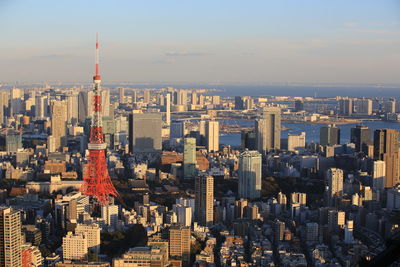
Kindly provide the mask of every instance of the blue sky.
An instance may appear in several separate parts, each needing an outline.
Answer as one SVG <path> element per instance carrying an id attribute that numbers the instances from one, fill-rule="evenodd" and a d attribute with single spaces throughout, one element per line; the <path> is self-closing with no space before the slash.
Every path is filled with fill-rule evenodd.
<path id="1" fill-rule="evenodd" d="M 271 82 L 386 83 L 400 83 L 400 1 L 373 0 L 270 0 L 192 0 L 129 0 L 110 1 L 72 0 L 67 1 L 41 0 L 0 0 L 0 82 L 41 82 L 46 81 L 89 82 L 93 71 L 95 34 L 99 31 L 101 43 L 101 70 L 104 82 L 127 81 L 141 83 L 267 83 Z"/>

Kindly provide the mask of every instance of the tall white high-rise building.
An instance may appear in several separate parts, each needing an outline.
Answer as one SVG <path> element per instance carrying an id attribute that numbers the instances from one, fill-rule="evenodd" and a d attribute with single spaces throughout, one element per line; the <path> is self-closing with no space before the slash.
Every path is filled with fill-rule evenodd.
<path id="1" fill-rule="evenodd" d="M 171 113 L 170 115 L 171 109 L 171 94 L 169 93 L 166 94 L 165 105 L 166 114 L 165 117 L 165 122 L 167 126 L 169 126 L 171 122 Z"/>
<path id="2" fill-rule="evenodd" d="M 63 259 L 66 260 L 87 260 L 88 250 L 87 238 L 82 234 L 73 234 L 72 232 L 68 232 L 66 236 L 64 237 L 63 238 L 62 246 L 63 252 Z"/>
<path id="3" fill-rule="evenodd" d="M 101 217 L 105 224 L 115 229 L 117 228 L 118 221 L 119 207 L 116 205 L 107 205 L 101 207 Z"/>
<path id="4" fill-rule="evenodd" d="M 78 120 L 78 94 L 74 92 L 72 92 L 66 96 L 67 108 L 67 121 L 70 123 Z"/>
<path id="5" fill-rule="evenodd" d="M 253 199 L 261 197 L 261 180 L 262 176 L 261 169 L 262 168 L 261 155 L 258 151 L 249 151 L 247 150 L 240 154 L 239 159 L 239 178 L 238 189 L 239 197 L 242 198 Z"/>
<path id="6" fill-rule="evenodd" d="M 125 88 L 123 87 L 118 87 L 119 98 L 119 102 L 121 103 L 125 103 Z"/>
<path id="7" fill-rule="evenodd" d="M 343 170 L 336 168 L 331 168 L 327 170 L 326 175 L 326 180 L 328 188 L 328 197 L 329 205 L 333 205 L 335 199 L 342 196 L 343 192 L 343 186 L 344 174 Z"/>
<path id="8" fill-rule="evenodd" d="M 201 175 L 195 178 L 195 213 L 196 221 L 200 224 L 205 226 L 209 226 L 213 224 L 214 212 L 214 178 L 211 176 L 203 176 Z"/>
<path id="9" fill-rule="evenodd" d="M 386 165 L 385 161 L 379 160 L 375 161 L 374 160 L 372 174 L 373 184 L 372 186 L 374 190 L 376 190 L 383 191 L 385 187 L 385 181 L 386 169 Z"/>
<path id="10" fill-rule="evenodd" d="M 16 211 L 9 207 L 0 207 L 0 266 L 14 267 L 22 267 L 22 262 L 21 247 L 22 243 L 21 226 L 21 215 L 19 211 Z"/>
<path id="11" fill-rule="evenodd" d="M 44 118 L 49 116 L 48 111 L 49 104 L 48 100 L 48 96 L 38 95 L 35 98 L 35 117 L 38 118 Z"/>
<path id="12" fill-rule="evenodd" d="M 10 106 L 11 112 L 11 116 L 14 114 L 19 113 L 22 111 L 23 107 L 23 92 L 21 89 L 17 88 L 12 88 L 14 89 L 11 89 L 10 97 L 10 101 L 11 107 Z"/>
<path id="13" fill-rule="evenodd" d="M 66 134 L 67 127 L 66 129 L 67 117 L 67 102 L 65 101 L 53 101 L 51 104 L 51 135 L 53 136 L 54 140 L 55 147 L 58 151 L 59 150 L 66 145 L 66 138 L 67 132 Z"/>
<path id="14" fill-rule="evenodd" d="M 280 149 L 281 143 L 280 145 L 281 137 L 281 113 L 280 108 L 274 107 L 269 107 L 264 109 L 263 113 L 262 118 L 256 120 L 256 127 L 255 125 L 256 133 L 256 141 L 257 149 L 260 153 L 264 154 L 269 151 L 275 149 Z"/>
<path id="15" fill-rule="evenodd" d="M 214 152 L 219 151 L 219 123 L 218 121 L 210 120 L 206 122 L 206 138 L 207 148 L 208 152 Z"/>

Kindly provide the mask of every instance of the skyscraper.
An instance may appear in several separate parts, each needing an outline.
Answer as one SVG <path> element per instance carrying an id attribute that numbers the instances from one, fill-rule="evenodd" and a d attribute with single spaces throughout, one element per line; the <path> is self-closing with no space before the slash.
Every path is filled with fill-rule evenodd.
<path id="1" fill-rule="evenodd" d="M 194 90 L 191 94 L 191 105 L 197 105 L 197 94 Z"/>
<path id="2" fill-rule="evenodd" d="M 67 110 L 67 121 L 70 122 L 70 123 L 78 120 L 78 94 L 74 92 L 72 92 L 66 96 Z"/>
<path id="3" fill-rule="evenodd" d="M 123 87 L 118 87 L 119 101 L 121 103 L 125 103 L 125 88 Z"/>
<path id="4" fill-rule="evenodd" d="M 328 196 L 328 201 L 330 206 L 334 206 L 335 202 L 337 198 L 342 196 L 343 192 L 343 183 L 344 175 L 343 170 L 335 168 L 331 168 L 327 170 L 326 175 L 327 190 Z"/>
<path id="5" fill-rule="evenodd" d="M 67 105 L 66 101 L 53 101 L 51 104 L 51 135 L 53 136 L 54 140 L 54 144 L 56 149 L 59 150 L 66 145 L 66 133 L 67 111 Z"/>
<path id="6" fill-rule="evenodd" d="M 353 100 L 350 98 L 339 99 L 339 114 L 345 116 L 351 116 L 353 112 Z"/>
<path id="7" fill-rule="evenodd" d="M 370 99 L 366 99 L 362 98 L 364 99 L 357 99 L 353 101 L 354 109 L 354 113 L 356 113 L 358 115 L 371 115 L 372 113 L 372 100 Z"/>
<path id="8" fill-rule="evenodd" d="M 320 130 L 320 145 L 325 146 L 332 146 L 338 144 L 340 144 L 340 128 L 335 126 L 336 125 L 326 125 L 328 126 L 321 127 Z"/>
<path id="9" fill-rule="evenodd" d="M 91 91 L 80 91 L 78 97 L 78 116 L 79 122 L 84 122 L 86 119 L 92 115 L 92 104 L 93 92 Z"/>
<path id="10" fill-rule="evenodd" d="M 395 129 L 377 129 L 374 133 L 374 156 L 376 160 L 381 160 L 385 161 L 386 167 L 385 174 L 386 172 L 385 188 L 389 188 L 395 185 L 400 182 L 400 177 L 399 170 L 400 172 L 399 161 L 399 150 L 398 131 Z"/>
<path id="11" fill-rule="evenodd" d="M 196 139 L 194 138 L 185 138 L 184 141 L 184 159 L 183 163 L 184 179 L 193 179 L 195 178 L 196 170 Z"/>
<path id="12" fill-rule="evenodd" d="M 386 166 L 385 162 L 381 160 L 378 160 L 373 162 L 372 175 L 372 186 L 374 190 L 376 190 L 383 191 L 383 190 L 385 186 Z"/>
<path id="13" fill-rule="evenodd" d="M 351 128 L 351 143 L 355 144 L 356 151 L 360 152 L 363 151 L 366 153 L 368 152 L 368 145 L 370 145 L 371 141 L 371 130 L 366 126 L 358 125 L 354 128 Z"/>
<path id="14" fill-rule="evenodd" d="M 181 138 L 183 138 L 185 134 L 185 122 L 183 121 L 172 121 L 170 125 L 170 139 Z"/>
<path id="15" fill-rule="evenodd" d="M 162 117 L 160 113 L 147 113 L 141 114 L 137 113 L 129 114 L 129 148 L 130 152 L 156 152 L 161 151 L 162 145 L 161 135 Z"/>
<path id="16" fill-rule="evenodd" d="M 294 106 L 294 110 L 297 112 L 305 110 L 304 109 L 304 101 L 300 99 L 296 100 L 295 101 Z"/>
<path id="17" fill-rule="evenodd" d="M 9 207 L 1 207 L 0 210 L 0 266 L 15 267 L 21 267 L 22 265 L 21 247 L 22 243 L 21 228 L 21 216 L 19 211 L 16 211 Z"/>
<path id="18" fill-rule="evenodd" d="M 170 116 L 171 108 L 171 94 L 169 93 L 166 94 L 165 105 L 165 112 L 166 110 L 165 118 L 165 122 L 167 126 L 169 126 L 171 121 L 171 114 Z"/>
<path id="19" fill-rule="evenodd" d="M 5 122 L 5 118 L 7 115 L 5 111 L 8 106 L 9 97 L 7 92 L 5 91 L 0 91 L 0 124 L 3 124 Z"/>
<path id="20" fill-rule="evenodd" d="M 214 204 L 214 178 L 211 176 L 207 176 L 201 175 L 195 178 L 195 215 L 196 221 L 200 224 L 205 226 L 209 226 L 213 224 Z"/>
<path id="21" fill-rule="evenodd" d="M 144 90 L 143 93 L 143 103 L 150 103 L 150 97 L 151 99 L 150 90 L 146 89 L 148 90 Z"/>
<path id="22" fill-rule="evenodd" d="M 235 96 L 235 110 L 244 110 L 244 101 L 242 97 L 240 96 Z"/>
<path id="23" fill-rule="evenodd" d="M 256 120 L 255 128 L 256 130 L 256 135 L 257 149 L 260 153 L 264 154 L 269 151 L 275 149 L 280 149 L 281 133 L 281 119 L 280 108 L 274 107 L 269 107 L 264 109 L 263 114 L 261 118 Z"/>
<path id="24" fill-rule="evenodd" d="M 218 121 L 210 120 L 206 122 L 206 138 L 207 148 L 208 152 L 214 152 L 219 151 L 219 123 Z"/>
<path id="25" fill-rule="evenodd" d="M 257 151 L 249 151 L 247 150 L 240 154 L 239 159 L 239 177 L 238 190 L 240 198 L 255 199 L 261 197 L 261 174 L 262 176 L 261 169 L 262 165 L 261 158 L 261 154 Z"/>

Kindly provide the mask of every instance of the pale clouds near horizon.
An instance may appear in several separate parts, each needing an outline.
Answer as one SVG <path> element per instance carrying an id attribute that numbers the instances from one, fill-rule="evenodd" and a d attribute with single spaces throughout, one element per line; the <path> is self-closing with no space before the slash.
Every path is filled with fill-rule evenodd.
<path id="1" fill-rule="evenodd" d="M 400 83 L 398 72 L 400 65 L 400 40 L 354 38 L 352 39 L 321 39 L 295 40 L 285 39 L 202 42 L 144 42 L 128 43 L 106 40 L 101 47 L 101 69 L 104 81 L 155 82 L 240 82 L 245 83 L 280 82 L 327 82 L 350 83 Z M 72 46 L 56 46 L 49 49 L 35 47 L 31 50 L 24 47 L 14 47 L 10 53 L 0 52 L 0 82 L 35 82 L 48 81 L 81 82 L 90 81 L 93 70 L 94 55 L 90 43 Z"/>

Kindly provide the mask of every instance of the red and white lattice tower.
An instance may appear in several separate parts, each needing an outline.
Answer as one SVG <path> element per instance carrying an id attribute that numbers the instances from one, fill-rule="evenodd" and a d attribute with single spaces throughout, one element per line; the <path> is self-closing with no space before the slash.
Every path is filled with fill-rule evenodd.
<path id="1" fill-rule="evenodd" d="M 96 54 L 95 75 L 93 78 L 93 82 L 94 86 L 92 104 L 93 112 L 90 133 L 90 141 L 88 145 L 89 152 L 89 156 L 84 175 L 84 183 L 81 188 L 81 192 L 86 195 L 92 196 L 96 198 L 100 205 L 108 205 L 110 195 L 119 198 L 118 193 L 112 183 L 108 171 L 106 160 L 106 144 L 104 138 L 102 127 L 101 102 L 101 86 L 100 88 L 101 79 L 99 73 L 99 49 L 98 36 L 96 39 Z"/>

